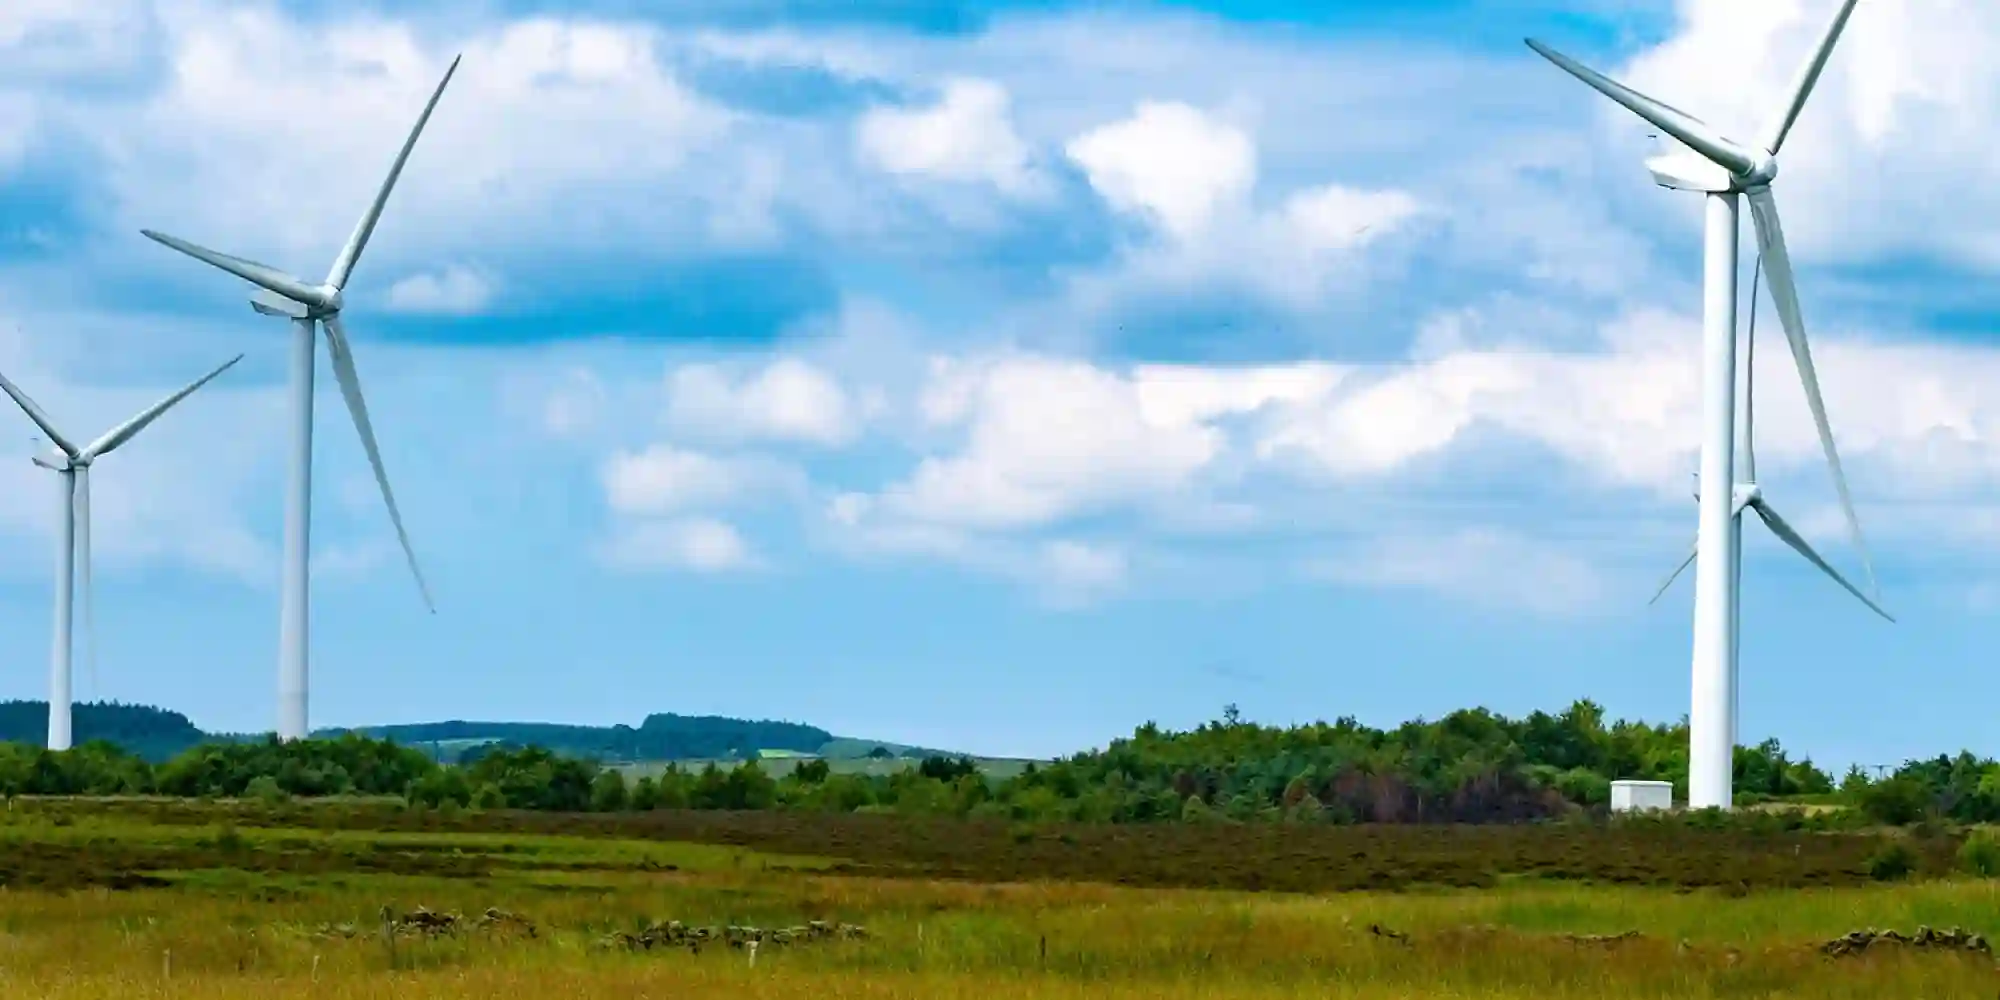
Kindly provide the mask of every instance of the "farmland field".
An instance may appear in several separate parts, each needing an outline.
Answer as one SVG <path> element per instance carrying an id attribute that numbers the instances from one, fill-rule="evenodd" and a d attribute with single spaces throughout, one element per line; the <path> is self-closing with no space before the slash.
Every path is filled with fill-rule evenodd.
<path id="1" fill-rule="evenodd" d="M 415 812 L 376 802 L 300 805 L 16 799 L 0 828 L 0 987 L 8 997 L 640 997 L 1035 998 L 1496 997 L 1991 997 L 2000 991 L 1993 955 L 1965 946 L 1878 945 L 1859 954 L 1825 955 L 1825 942 L 1860 928 L 2000 927 L 1997 883 L 1939 878 L 1952 864 L 1950 838 L 1912 841 L 1916 882 L 1879 884 L 1867 872 L 1882 843 L 1870 836 L 1697 831 L 1664 826 L 1408 827 L 1185 826 L 1037 828 L 877 816 L 669 812 L 627 816 Z M 765 928 L 759 948 L 730 946 L 730 925 Z M 717 928 L 706 948 L 687 945 L 692 927 Z"/>

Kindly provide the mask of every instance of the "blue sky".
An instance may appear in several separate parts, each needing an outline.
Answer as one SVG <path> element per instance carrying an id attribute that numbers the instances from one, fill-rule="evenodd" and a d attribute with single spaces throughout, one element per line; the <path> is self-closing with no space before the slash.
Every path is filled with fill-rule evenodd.
<path id="1" fill-rule="evenodd" d="M 637 4 L 237 5 L 201 0 L 7 4 L 0 29 L 0 369 L 86 438 L 236 352 L 246 360 L 96 469 L 99 659 L 78 695 L 171 705 L 210 729 L 267 729 L 274 719 L 285 329 L 247 309 L 242 285 L 138 237 L 143 225 L 313 276 L 330 261 L 446 62 L 466 56 L 349 290 L 346 316 L 388 466 L 440 611 L 424 613 L 322 360 L 317 444 L 312 720 L 315 726 L 463 718 L 632 723 L 653 710 L 792 718 L 844 732 L 994 753 L 1051 754 L 1099 744 L 1147 720 L 1187 727 L 1232 703 L 1270 723 L 1353 715 L 1379 725 L 1476 704 L 1515 714 L 1591 696 L 1620 716 L 1672 721 L 1688 707 L 1690 584 L 1644 604 L 1693 535 L 1699 202 L 1650 185 L 1645 132 L 1518 44 L 1536 33 L 1737 134 L 1755 134 L 1831 7 L 1830 0 L 1403 4 L 854 4 Z M 1754 528 L 1747 563 L 1742 726 L 1841 765 L 1993 744 L 1987 659 L 2000 606 L 2000 354 L 2000 181 L 1986 146 L 2000 85 L 2000 13 L 1914 0 L 1863 7 L 1786 152 L 1780 194 L 1831 411 L 1889 603 L 1903 621 L 1887 626 Z M 31 426 L 8 410 L 0 435 L 0 698 L 45 695 L 54 483 L 29 463 Z M 1768 493 L 1840 566 L 1854 568 L 1787 354 L 1767 338 L 1759 355 L 1759 460 Z"/>

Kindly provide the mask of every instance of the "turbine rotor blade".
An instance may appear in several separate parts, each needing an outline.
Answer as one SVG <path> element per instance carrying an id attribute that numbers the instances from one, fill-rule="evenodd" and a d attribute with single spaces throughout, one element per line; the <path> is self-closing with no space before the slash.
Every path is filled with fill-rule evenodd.
<path id="1" fill-rule="evenodd" d="M 0 389 L 13 399 L 34 424 L 44 432 L 57 447 L 69 457 L 74 458 L 79 454 L 75 446 L 54 427 L 50 418 L 35 402 L 3 375 L 0 375 Z"/>
<path id="2" fill-rule="evenodd" d="M 435 613 L 435 607 L 410 543 L 388 480 L 363 397 L 349 342 L 338 315 L 323 318 L 333 370 L 379 487 L 400 544 L 427 609 Z"/>
<path id="3" fill-rule="evenodd" d="M 1795 283 L 1776 202 L 1768 186 L 1760 186 L 1747 191 L 1765 269 L 1772 276 L 1769 288 L 1788 340 L 1823 451 L 1832 476 L 1851 539 L 1858 550 L 1871 591 L 1880 591 L 1833 437 L 1806 336 Z"/>
<path id="4" fill-rule="evenodd" d="M 1825 559 L 1760 496 L 1749 504 L 1769 528 L 1780 538 L 1872 610 L 1890 622 L 1895 622 L 1894 617 L 1849 581 Z"/>
<path id="5" fill-rule="evenodd" d="M 1800 114 L 1819 78 L 1847 22 L 1860 0 L 1844 0 L 1825 32 L 1819 45 L 1801 68 L 1794 80 L 1790 101 L 1771 125 L 1764 142 L 1764 148 L 1773 155 L 1777 153 Z"/>
<path id="6" fill-rule="evenodd" d="M 1743 393 L 1743 473 L 1746 481 L 1756 483 L 1756 468 L 1754 450 L 1754 423 L 1755 341 L 1759 287 L 1764 265 L 1764 259 L 1761 253 L 1757 256 L 1750 293 L 1748 325 L 1745 346 L 1745 371 Z"/>
<path id="7" fill-rule="evenodd" d="M 209 249 L 169 235 L 142 228 L 141 234 L 163 245 L 218 268 L 284 297 L 303 304 L 322 308 L 331 304 L 325 292 L 306 284 L 303 280 L 266 265 Z"/>
<path id="8" fill-rule="evenodd" d="M 1747 149 L 1724 137 L 1710 126 L 1689 114 L 1634 90 L 1582 64 L 1534 39 L 1527 39 L 1525 44 L 1549 61 L 1599 92 L 1680 141 L 1711 161 L 1737 175 L 1749 173 L 1757 161 Z"/>
<path id="9" fill-rule="evenodd" d="M 1696 560 L 1699 551 L 1699 535 L 1686 557 L 1665 579 L 1648 602 L 1649 606 L 1656 603 L 1683 571 Z M 1753 502 L 1750 494 L 1738 490 L 1733 496 L 1731 515 L 1732 520 L 1739 517 L 1746 506 Z M 1696 500 L 1699 501 L 1699 491 L 1697 487 Z"/>
<path id="10" fill-rule="evenodd" d="M 130 439 L 176 404 L 241 360 L 244 355 L 240 354 L 227 362 L 157 403 L 105 434 L 85 448 L 79 457 L 87 460 L 109 453 Z"/>
<path id="11" fill-rule="evenodd" d="M 379 220 L 394 187 L 421 134 L 462 59 L 462 55 L 455 57 L 433 93 L 394 161 L 382 185 L 330 269 L 325 283 L 337 289 L 344 288 Z"/>
<path id="12" fill-rule="evenodd" d="M 1682 572 L 1695 561 L 1699 549 L 1698 540 L 1690 549 L 1687 555 L 1663 581 L 1648 602 L 1649 606 L 1655 604 L 1671 586 Z"/>
<path id="13" fill-rule="evenodd" d="M 75 542 L 76 578 L 79 592 L 84 640 L 86 685 L 94 695 L 96 689 L 96 672 L 97 650 L 94 622 L 94 605 L 92 573 L 91 517 L 89 465 L 75 466 Z"/>

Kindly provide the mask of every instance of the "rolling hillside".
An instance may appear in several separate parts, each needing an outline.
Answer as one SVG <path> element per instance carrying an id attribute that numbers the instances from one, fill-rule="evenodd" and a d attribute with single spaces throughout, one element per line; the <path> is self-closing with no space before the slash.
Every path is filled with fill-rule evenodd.
<path id="1" fill-rule="evenodd" d="M 894 766 L 880 758 L 907 759 L 945 752 L 890 742 L 837 736 L 818 727 L 792 722 L 654 713 L 637 725 L 587 726 L 547 723 L 450 720 L 438 722 L 314 730 L 315 737 L 333 737 L 349 731 L 422 749 L 449 763 L 479 748 L 536 745 L 566 755 L 619 763 L 738 761 L 750 758 L 822 757 Z M 73 710 L 74 741 L 107 740 L 156 763 L 203 742 L 258 740 L 266 735 L 203 732 L 181 713 L 150 706 L 92 702 L 77 704 Z M 47 703 L 42 701 L 0 701 L 0 740 L 41 746 L 46 735 Z"/>

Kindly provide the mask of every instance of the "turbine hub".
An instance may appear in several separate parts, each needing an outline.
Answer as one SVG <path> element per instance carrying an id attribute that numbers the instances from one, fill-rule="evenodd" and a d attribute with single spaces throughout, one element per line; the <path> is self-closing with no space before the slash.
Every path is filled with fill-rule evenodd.
<path id="1" fill-rule="evenodd" d="M 1769 185 L 1778 174 L 1778 163 L 1774 155 L 1765 150 L 1753 150 L 1753 162 L 1750 169 L 1739 178 L 1744 188 L 1752 188 Z"/>
<path id="2" fill-rule="evenodd" d="M 344 304 L 344 296 L 341 289 L 330 285 L 322 285 L 319 290 L 322 296 L 322 302 L 316 312 L 322 315 L 330 314 L 339 312 Z"/>

